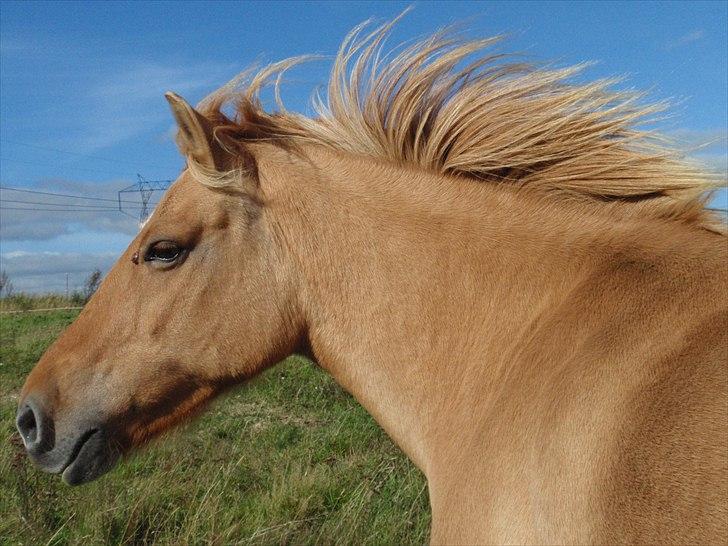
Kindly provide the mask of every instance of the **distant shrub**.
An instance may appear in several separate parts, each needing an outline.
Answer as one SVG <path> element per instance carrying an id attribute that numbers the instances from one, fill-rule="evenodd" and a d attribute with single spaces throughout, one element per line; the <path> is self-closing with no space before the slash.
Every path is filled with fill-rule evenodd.
<path id="1" fill-rule="evenodd" d="M 91 298 L 98 288 L 102 279 L 102 272 L 97 268 L 89 275 L 85 281 L 83 291 L 84 300 L 83 302 L 84 304 Z"/>
<path id="2" fill-rule="evenodd" d="M 25 311 L 35 308 L 34 301 L 34 297 L 28 294 L 22 293 L 18 293 L 10 296 L 4 299 L 7 304 L 14 309 Z"/>
<path id="3" fill-rule="evenodd" d="M 6 298 L 11 296 L 14 290 L 13 285 L 6 271 L 1 269 L 0 274 L 0 298 Z"/>
<path id="4" fill-rule="evenodd" d="M 70 297 L 70 303 L 74 306 L 82 306 L 86 303 L 87 299 L 86 295 L 79 291 L 74 291 Z"/>

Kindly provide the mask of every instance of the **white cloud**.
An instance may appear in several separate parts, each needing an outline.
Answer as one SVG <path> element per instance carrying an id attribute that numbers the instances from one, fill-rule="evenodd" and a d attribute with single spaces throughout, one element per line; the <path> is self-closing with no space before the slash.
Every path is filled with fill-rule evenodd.
<path id="1" fill-rule="evenodd" d="M 103 76 L 93 83 L 87 93 L 85 113 L 78 117 L 83 127 L 83 136 L 77 137 L 75 145 L 86 154 L 119 143 L 148 131 L 152 127 L 163 123 L 171 118 L 163 97 L 166 91 L 173 90 L 183 95 L 206 95 L 223 83 L 235 72 L 235 66 L 210 63 L 179 66 L 169 66 L 158 63 L 146 62 L 130 64 L 123 69 Z"/>
<path id="2" fill-rule="evenodd" d="M 696 153 L 700 153 L 724 150 L 728 147 L 728 130 L 724 129 L 705 129 L 701 130 L 689 129 L 677 129 L 666 134 L 679 145 L 689 150 L 696 150 Z"/>
<path id="3" fill-rule="evenodd" d="M 132 236 L 138 232 L 138 217 L 141 205 L 140 197 L 135 193 L 123 194 L 124 202 L 121 207 L 126 214 L 116 210 L 117 191 L 129 185 L 128 181 L 94 182 L 84 182 L 61 180 L 51 180 L 30 189 L 92 197 L 100 197 L 111 201 L 80 200 L 4 190 L 0 191 L 0 200 L 6 208 L 0 212 L 0 239 L 5 241 L 46 240 L 83 230 L 105 233 L 120 233 Z M 45 208 L 60 209 L 51 211 L 13 210 L 22 208 Z M 152 195 L 152 205 L 160 200 L 161 194 Z M 34 204 L 25 205 L 7 200 L 30 202 Z M 92 209 L 87 207 L 109 207 L 110 210 Z M 79 206 L 62 206 L 70 204 Z M 67 208 L 76 210 L 60 210 Z"/>
<path id="4" fill-rule="evenodd" d="M 8 252 L 0 255 L 0 267 L 7 272 L 16 292 L 41 293 L 48 293 L 52 292 L 61 293 L 65 290 L 67 276 L 70 291 L 81 288 L 84 281 L 93 270 L 99 268 L 105 275 L 119 257 L 117 253 L 99 253 L 95 254 L 75 253 L 41 252 Z"/>
<path id="5" fill-rule="evenodd" d="M 0 210 L 0 267 L 9 274 L 16 291 L 36 293 L 65 291 L 67 274 L 70 291 L 81 287 L 86 277 L 96 268 L 107 271 L 139 229 L 138 220 L 114 210 L 79 209 L 78 210 L 48 211 Z M 28 189 L 109 199 L 113 201 L 76 200 L 68 198 L 1 190 L 0 195 L 4 207 L 24 207 L 19 203 L 7 203 L 7 199 L 36 202 L 30 208 L 56 208 L 50 203 L 61 204 L 58 209 L 64 208 L 70 203 L 88 206 L 116 206 L 117 191 L 128 185 L 128 181 L 88 182 L 53 180 Z M 125 210 L 132 215 L 139 213 L 136 203 L 124 203 Z M 158 202 L 162 193 L 153 195 L 152 203 Z M 126 194 L 123 199 L 135 200 L 135 194 Z"/>
<path id="6" fill-rule="evenodd" d="M 665 50 L 671 50 L 692 43 L 702 40 L 706 34 L 704 30 L 700 29 L 696 29 L 689 32 L 681 36 L 665 45 Z"/>
<path id="7" fill-rule="evenodd" d="M 712 171 L 723 175 L 728 184 L 728 153 L 717 153 L 713 154 L 697 154 L 692 157 L 706 168 Z"/>
<path id="8" fill-rule="evenodd" d="M 32 253 L 25 251 L 15 251 L 13 252 L 9 252 L 2 255 L 3 257 L 8 258 L 22 258 L 28 256 L 30 256 Z"/>
<path id="9" fill-rule="evenodd" d="M 728 181 L 728 129 L 705 129 L 701 130 L 687 129 L 680 129 L 667 133 L 667 136 L 674 141 L 679 148 L 686 151 L 690 157 L 710 170 L 722 174 Z"/>

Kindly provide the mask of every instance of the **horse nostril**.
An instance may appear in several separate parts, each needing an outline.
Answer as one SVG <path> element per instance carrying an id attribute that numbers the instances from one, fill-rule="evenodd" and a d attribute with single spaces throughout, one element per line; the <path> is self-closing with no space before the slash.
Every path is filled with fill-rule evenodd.
<path id="1" fill-rule="evenodd" d="M 25 446 L 28 451 L 34 453 L 38 453 L 44 450 L 51 439 L 48 437 L 51 432 L 40 411 L 30 400 L 19 409 L 16 420 L 16 427 L 22 438 Z"/>
<path id="2" fill-rule="evenodd" d="M 19 411 L 17 419 L 17 428 L 22 438 L 27 446 L 36 442 L 38 430 L 35 414 L 31 407 L 26 405 Z"/>

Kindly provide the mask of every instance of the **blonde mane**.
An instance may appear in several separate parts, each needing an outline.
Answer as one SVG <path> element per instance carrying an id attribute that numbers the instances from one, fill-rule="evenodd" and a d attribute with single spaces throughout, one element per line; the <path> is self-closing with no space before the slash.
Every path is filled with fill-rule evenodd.
<path id="1" fill-rule="evenodd" d="M 723 232 L 722 221 L 705 207 L 710 191 L 719 185 L 719 178 L 688 162 L 657 133 L 637 128 L 666 106 L 662 104 L 641 105 L 642 94 L 611 90 L 616 80 L 601 80 L 586 84 L 573 83 L 573 77 L 585 67 L 552 68 L 507 61 L 509 56 L 498 54 L 483 55 L 466 64 L 469 58 L 499 41 L 499 37 L 473 41 L 464 40 L 446 30 L 385 55 L 383 44 L 396 20 L 367 32 L 367 22 L 357 27 L 345 38 L 335 59 L 324 100 L 318 94 L 314 100 L 315 118 L 286 110 L 279 94 L 280 84 L 285 71 L 311 57 L 293 58 L 267 66 L 256 73 L 248 70 L 203 100 L 199 110 L 215 124 L 214 137 L 227 149 L 251 140 L 267 140 L 293 147 L 306 143 L 420 168 L 445 175 L 467 177 L 488 182 L 509 183 L 548 194 L 588 200 L 630 203 L 629 213 L 670 219 Z M 260 93 L 268 85 L 273 84 L 278 111 L 270 114 L 263 108 Z M 202 175 L 203 181 L 218 187 L 228 178 L 222 173 Z M 228 116 L 223 111 L 231 106 L 235 114 Z"/>

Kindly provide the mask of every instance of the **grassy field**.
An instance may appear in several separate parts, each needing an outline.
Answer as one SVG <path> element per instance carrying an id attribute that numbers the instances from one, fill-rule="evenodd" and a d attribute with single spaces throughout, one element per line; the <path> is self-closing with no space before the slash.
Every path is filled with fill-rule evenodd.
<path id="1" fill-rule="evenodd" d="M 14 312 L 40 309 L 78 307 L 83 305 L 84 299 L 82 295 L 78 293 L 74 293 L 71 297 L 67 297 L 57 294 L 35 295 L 21 293 L 6 297 L 0 298 L 0 313 L 7 312 Z"/>
<path id="2" fill-rule="evenodd" d="M 218 401 L 209 411 L 185 429 L 169 435 L 119 465 L 115 470 L 93 483 L 73 489 L 56 477 L 35 470 L 22 453 L 13 425 L 17 395 L 26 374 L 53 339 L 76 317 L 77 311 L 0 315 L 0 515 L 0 544 L 422 544 L 427 542 L 430 517 L 425 482 L 420 472 L 399 452 L 364 410 L 311 362 L 294 357 L 262 375 L 259 379 Z"/>

